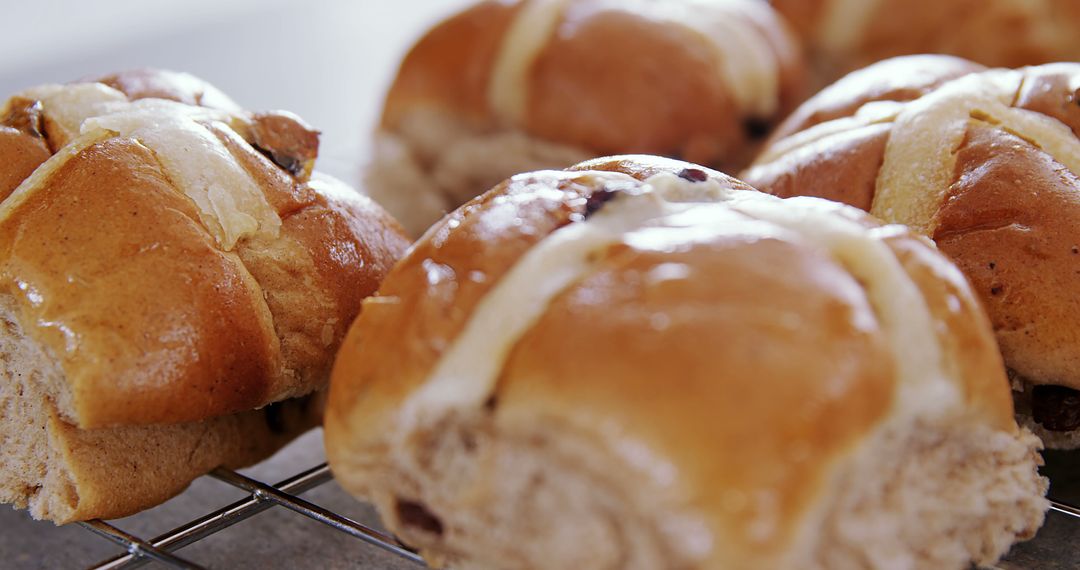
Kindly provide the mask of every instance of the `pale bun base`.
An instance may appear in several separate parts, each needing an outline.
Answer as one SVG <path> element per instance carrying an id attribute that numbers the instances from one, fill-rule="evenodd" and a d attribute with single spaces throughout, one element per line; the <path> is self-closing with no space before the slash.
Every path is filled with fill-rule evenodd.
<path id="1" fill-rule="evenodd" d="M 981 426 L 942 423 L 938 425 L 919 423 L 872 438 L 858 459 L 842 473 L 834 488 L 839 490 L 825 520 L 812 560 L 816 569 L 968 568 L 972 562 L 979 566 L 993 565 L 1018 541 L 1032 538 L 1043 523 L 1048 504 L 1044 497 L 1050 483 L 1031 466 L 1042 465 L 1041 442 L 1026 429 L 1011 434 Z"/>
<path id="2" fill-rule="evenodd" d="M 591 157 L 585 151 L 537 139 L 517 130 L 481 131 L 473 129 L 444 113 L 432 110 L 416 110 L 402 120 L 398 131 L 380 131 L 375 134 L 373 157 L 365 170 L 363 190 L 399 220 L 412 237 L 418 237 L 445 214 L 509 177 L 521 172 L 564 168 Z"/>
<path id="3" fill-rule="evenodd" d="M 22 333 L 9 300 L 0 296 L 0 379 L 0 439 L 0 502 L 13 504 L 15 508 L 28 509 L 34 518 L 50 520 L 59 524 L 80 520 L 123 517 L 158 504 L 181 492 L 194 479 L 220 465 L 237 468 L 261 460 L 319 421 L 321 396 L 283 402 L 272 409 L 257 410 L 190 423 L 170 425 L 127 426 L 86 430 L 77 427 L 62 417 L 55 395 L 67 392 L 58 361 Z"/>
<path id="4" fill-rule="evenodd" d="M 417 547 L 436 567 L 525 569 L 538 568 L 640 569 L 716 567 L 696 556 L 715 535 L 695 523 L 696 516 L 662 500 L 664 489 L 651 489 L 596 438 L 555 421 L 515 422 L 516 427 L 496 426 L 488 415 L 449 418 L 427 431 L 414 432 L 407 447 L 395 447 L 384 462 L 336 466 L 340 477 L 359 471 L 387 524 L 406 543 Z M 1031 468 L 1039 460 L 1039 441 L 1027 431 L 1010 434 L 952 419 L 935 425 L 917 424 L 885 429 L 864 441 L 837 469 L 817 505 L 805 512 L 799 537 L 783 555 L 787 567 L 821 569 L 966 568 L 970 561 L 989 565 L 1003 555 L 1015 540 L 1032 537 L 1044 519 L 1046 481 Z"/>

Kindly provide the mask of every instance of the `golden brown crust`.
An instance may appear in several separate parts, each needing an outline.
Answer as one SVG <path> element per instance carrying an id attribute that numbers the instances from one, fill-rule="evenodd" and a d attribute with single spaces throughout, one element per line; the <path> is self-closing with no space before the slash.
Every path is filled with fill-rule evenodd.
<path id="1" fill-rule="evenodd" d="M 151 152 L 133 141 L 114 139 L 93 145 L 63 165 L 41 189 L 0 222 L 4 292 L 22 297 L 26 330 L 62 361 L 76 401 L 76 417 L 82 426 L 194 420 L 256 407 L 266 401 L 279 364 L 275 337 L 257 285 L 234 254 L 223 253 L 201 226 L 190 202 L 177 193 L 161 173 Z"/>
<path id="2" fill-rule="evenodd" d="M 520 125 L 503 125 L 489 101 L 489 84 L 504 39 L 523 2 L 481 2 L 432 29 L 408 54 L 388 95 L 383 115 L 383 127 L 393 131 L 413 110 L 435 108 L 480 131 L 504 126 L 519 127 L 529 135 L 598 155 L 625 152 L 662 154 L 729 168 L 745 163 L 764 129 L 802 100 L 805 79 L 800 49 L 785 24 L 763 5 L 761 18 L 723 13 L 760 36 L 777 61 L 779 109 L 764 117 L 739 107 L 729 81 L 720 72 L 724 57 L 739 57 L 702 33 L 687 26 L 648 15 L 638 8 L 588 0 L 571 0 L 559 20 L 558 29 L 539 50 L 527 73 L 526 108 Z M 695 3 L 694 10 L 706 8 Z"/>
<path id="3" fill-rule="evenodd" d="M 648 483 L 646 492 L 659 495 L 705 519 L 712 546 L 705 567 L 770 567 L 781 565 L 814 505 L 829 493 L 831 470 L 889 419 L 906 413 L 900 398 L 902 380 L 892 362 L 912 355 L 895 353 L 879 307 L 851 266 L 804 234 L 734 211 L 730 218 L 681 243 L 664 241 L 665 247 L 636 246 L 626 240 L 597 251 L 585 273 L 557 294 L 512 345 L 481 410 L 454 410 L 449 417 L 478 415 L 501 431 L 484 437 L 504 437 L 532 433 L 525 426 L 544 426 L 530 450 L 543 454 L 544 437 L 601 447 L 606 474 Z M 336 362 L 327 417 L 327 452 L 344 487 L 367 496 L 386 497 L 385 478 L 416 475 L 387 467 L 411 452 L 401 442 L 424 441 L 420 427 L 404 428 L 403 404 L 422 388 L 481 303 L 527 252 L 560 227 L 580 221 L 588 197 L 637 188 L 650 174 L 696 170 L 729 189 L 745 190 L 744 184 L 694 165 L 663 159 L 616 157 L 587 162 L 569 173 L 541 172 L 518 176 L 468 204 L 426 234 L 394 270 L 351 330 Z M 884 233 L 872 218 L 844 210 L 834 214 L 864 227 L 895 253 L 904 271 L 926 299 L 947 376 L 965 400 L 962 417 L 1015 434 L 1007 382 L 984 317 L 961 276 L 925 240 L 897 227 Z M 768 496 L 769 533 L 756 532 L 750 521 L 765 513 L 757 502 L 732 498 Z"/>
<path id="4" fill-rule="evenodd" d="M 375 291 L 395 260 L 401 257 L 407 245 L 396 222 L 373 202 L 335 181 L 317 181 L 318 192 L 310 205 L 284 219 L 281 238 L 270 242 L 252 241 L 238 251 L 245 266 L 260 284 L 273 317 L 276 332 L 281 341 L 282 358 L 292 381 L 287 393 L 298 396 L 309 390 L 306 378 L 328 378 L 333 359 L 326 356 L 340 345 L 355 315 L 359 315 L 363 298 Z"/>
<path id="5" fill-rule="evenodd" d="M 1024 5 L 1002 0 L 951 0 L 947 1 L 927 0 L 884 0 L 870 26 L 866 28 L 861 53 L 853 62 L 857 66 L 865 65 L 885 58 L 906 53 L 949 53 L 994 67 L 1014 67 L 1075 59 L 1080 53 L 1080 47 L 1072 37 L 1080 27 L 1080 12 L 1070 0 L 1051 0 L 1052 8 L 1044 12 L 1036 8 L 1026 15 Z M 1063 25 L 1063 30 L 1047 30 L 1052 25 Z"/>
<path id="6" fill-rule="evenodd" d="M 240 412 L 311 392 L 325 385 L 333 353 L 361 304 L 409 244 L 398 224 L 376 205 L 331 180 L 308 181 L 318 134 L 291 115 L 280 113 L 249 115 L 239 110 L 233 123 L 206 123 L 282 223 L 276 234 L 256 233 L 225 249 L 204 221 L 205 212 L 190 198 L 156 153 L 133 138 L 104 134 L 101 141 L 80 150 L 66 146 L 50 165 L 59 164 L 5 204 L 0 226 L 0 288 L 20 299 L 25 330 L 61 361 L 74 398 L 73 408 L 60 410 L 67 420 L 83 428 L 131 424 L 190 422 Z M 142 71 L 111 76 L 105 80 L 128 91 L 130 97 L 162 97 L 224 108 L 235 106 L 210 86 L 184 73 Z M 41 139 L 9 127 L 0 127 L 0 145 L 21 145 L 10 155 L 20 159 L 0 169 L 0 179 L 20 183 L 43 157 Z M 49 131 L 49 112 L 46 108 L 41 123 Z"/>
<path id="7" fill-rule="evenodd" d="M 1057 63 L 1027 69 L 1023 85 L 1015 103 L 1015 107 L 1031 110 L 1053 118 L 1069 126 L 1075 135 L 1080 137 L 1080 88 L 1075 84 L 1075 79 L 1080 73 L 1080 63 Z"/>
<path id="8" fill-rule="evenodd" d="M 318 282 L 330 292 L 330 296 L 346 306 L 336 314 L 358 314 L 364 296 L 357 295 L 356 291 L 375 291 L 395 262 L 404 254 L 409 242 L 402 237 L 400 225 L 375 203 L 336 181 L 318 181 L 321 186 L 315 204 L 286 219 L 285 232 L 304 245 L 311 254 Z M 341 320 L 341 335 L 350 324 L 351 320 Z M 325 243 L 332 243 L 333 247 L 325 247 Z"/>
<path id="9" fill-rule="evenodd" d="M 823 17 L 828 0 L 770 0 L 770 4 L 783 16 L 786 22 L 806 41 L 811 41 Z"/>
<path id="10" fill-rule="evenodd" d="M 260 461 L 300 434 L 318 425 L 321 415 L 319 397 L 314 396 L 296 400 L 288 400 L 263 409 L 186 424 L 162 426 L 129 426 L 88 430 L 79 429 L 55 414 L 47 420 L 50 443 L 55 446 L 72 481 L 74 503 L 64 517 L 52 517 L 53 523 L 62 524 L 80 520 L 121 518 L 157 505 L 180 493 L 197 477 L 219 466 L 236 469 Z"/>
<path id="11" fill-rule="evenodd" d="M 947 82 L 962 76 L 984 70 L 983 66 L 955 57 L 939 55 L 919 55 L 890 59 L 851 73 L 818 93 L 797 108 L 771 135 L 769 144 L 818 124 L 839 118 L 853 115 L 862 105 L 874 101 L 888 101 L 905 102 L 917 99 Z"/>
<path id="12" fill-rule="evenodd" d="M 210 124 L 208 127 L 226 147 L 232 156 L 236 158 L 247 174 L 255 180 L 270 205 L 280 217 L 286 217 L 313 203 L 316 198 L 315 192 L 306 184 L 298 183 L 297 177 L 282 168 L 278 168 L 266 154 L 259 152 L 232 130 L 219 125 Z"/>
<path id="13" fill-rule="evenodd" d="M 0 119 L 0 156 L 4 157 L 0 169 L 0 201 L 4 200 L 15 188 L 52 154 L 44 138 L 40 103 L 25 99 L 14 98 L 6 105 L 6 111 Z"/>
<path id="14" fill-rule="evenodd" d="M 879 328 L 861 329 L 856 323 L 876 320 L 860 285 L 829 256 L 792 242 L 746 235 L 693 245 L 684 244 L 678 253 L 645 252 L 626 247 L 613 248 L 588 277 L 554 299 L 543 316 L 517 344 L 500 375 L 496 413 L 506 422 L 529 420 L 567 424 L 582 432 L 601 434 L 619 425 L 619 441 L 632 441 L 659 454 L 657 461 L 675 466 L 679 493 L 708 516 L 727 551 L 715 556 L 733 567 L 780 553 L 793 540 L 803 513 L 819 498 L 831 463 L 881 421 L 892 405 L 895 381 L 888 365 L 892 358 Z M 732 493 L 749 497 L 769 494 L 777 527 L 764 540 L 747 521 L 761 514 L 752 500 L 732 507 Z M 691 268 L 688 279 L 656 281 L 648 278 L 669 263 Z M 794 334 L 777 316 L 818 325 Z M 823 398 L 819 379 L 827 378 L 844 387 Z M 671 316 L 662 328 L 642 326 L 656 314 Z M 792 461 L 777 461 L 777 454 L 790 454 Z"/>
<path id="15" fill-rule="evenodd" d="M 973 112 L 964 138 L 956 148 L 932 150 L 956 157 L 955 167 L 947 175 L 949 185 L 928 226 L 940 248 L 960 266 L 988 310 L 1007 366 L 1034 384 L 1050 383 L 1080 388 L 1080 329 L 1075 324 L 1077 291 L 1073 291 L 1077 269 L 1075 219 L 1080 213 L 1076 174 L 1063 164 L 1076 157 L 1055 157 L 1029 139 L 1036 133 L 1017 133 L 990 114 Z M 869 210 L 880 182 L 878 177 L 894 121 L 886 120 L 868 127 L 845 128 L 801 148 L 780 152 L 765 148 L 767 158 L 744 174 L 751 184 L 780 196 L 811 195 L 841 201 Z M 1056 119 L 1076 133 L 1080 132 L 1080 111 L 1075 92 L 1069 88 L 1080 76 L 1080 64 L 1064 63 L 1024 69 L 1019 91 L 1006 104 L 1042 115 L 1034 120 Z M 887 61 L 847 77 L 830 90 L 842 95 L 816 97 L 794 114 L 791 128 L 785 127 L 772 143 L 780 146 L 804 133 L 815 121 L 797 122 L 794 117 L 842 119 L 858 111 L 860 102 L 878 100 L 879 80 L 898 64 Z M 935 188 L 900 188 L 907 194 L 933 192 Z M 939 58 L 942 68 L 964 69 Z M 927 68 L 926 76 L 949 76 Z M 897 81 L 897 92 L 903 92 L 903 82 Z M 928 82 L 913 93 L 934 85 Z"/>
<path id="16" fill-rule="evenodd" d="M 938 340 L 944 348 L 943 352 L 953 357 L 946 359 L 946 371 L 960 382 L 967 408 L 970 412 L 998 430 L 1012 432 L 1016 430 L 1011 395 L 1002 382 L 1003 364 L 988 320 L 983 309 L 968 283 L 936 249 L 929 241 L 910 232 L 905 232 L 887 239 L 887 243 L 922 292 L 932 314 L 943 324 L 936 330 Z"/>
<path id="17" fill-rule="evenodd" d="M 589 12 L 587 17 L 564 23 L 568 31 L 551 38 L 532 68 L 528 115 L 524 128 L 535 135 L 579 147 L 601 155 L 626 151 L 677 156 L 707 164 L 732 151 L 731 144 L 742 139 L 741 113 L 724 78 L 717 73 L 718 57 L 705 38 L 689 29 L 657 24 L 655 20 L 612 5 L 609 9 Z"/>
<path id="18" fill-rule="evenodd" d="M 596 170 L 566 173 L 551 171 L 520 175 L 508 180 L 456 210 L 430 229 L 389 273 L 377 296 L 365 300 L 361 318 L 350 328 L 335 365 L 334 375 L 352 379 L 371 366 L 375 375 L 395 374 L 397 381 L 364 386 L 349 380 L 331 388 L 339 410 L 349 409 L 362 398 L 371 411 L 391 409 L 405 394 L 421 384 L 445 347 L 459 334 L 469 314 L 520 256 L 553 231 L 571 222 L 571 216 L 583 213 L 588 198 L 596 191 L 626 183 L 624 173 L 676 173 L 685 168 L 702 168 L 689 163 L 656 157 L 617 157 L 579 164 L 597 166 Z M 392 335 L 376 334 L 368 337 L 360 321 L 399 322 L 403 327 Z M 537 190 L 552 187 L 563 193 L 557 202 Z M 714 173 L 718 180 L 742 188 L 746 186 L 725 175 Z M 385 358 L 374 355 L 402 351 L 402 359 Z M 422 342 L 398 343 L 400 338 L 423 338 Z M 441 315 L 437 318 L 407 318 L 408 315 Z M 362 351 L 371 357 L 351 358 Z M 609 175 L 605 164 L 619 174 Z M 514 225 L 503 223 L 507 219 L 515 219 Z"/>
<path id="19" fill-rule="evenodd" d="M 4 163 L 0 168 L 0 201 L 5 199 L 39 166 L 51 155 L 48 147 L 44 142 L 42 138 L 31 135 L 10 127 L 0 125 L 0 156 L 4 156 Z"/>
<path id="20" fill-rule="evenodd" d="M 447 345 L 458 335 L 474 307 L 521 255 L 555 229 L 569 223 L 571 214 L 583 212 L 585 199 L 595 190 L 604 187 L 605 176 L 597 173 L 561 174 L 548 172 L 534 175 L 522 175 L 502 184 L 458 209 L 430 230 L 391 271 L 377 296 L 365 301 L 359 321 L 399 322 L 403 328 L 390 335 L 379 333 L 369 335 L 364 326 L 354 323 L 345 340 L 334 370 L 335 377 L 354 378 L 372 368 L 372 374 L 379 376 L 393 374 L 398 381 L 367 384 L 345 381 L 331 387 L 338 410 L 346 410 L 359 401 L 375 415 L 390 409 L 421 383 Z M 554 186 L 565 192 L 563 201 L 554 201 L 536 193 L 537 184 L 541 187 Z M 503 224 L 497 216 L 499 211 L 517 221 L 512 225 Z M 409 319 L 406 315 L 439 315 L 438 319 Z M 376 355 L 400 352 L 402 358 L 388 358 Z M 418 342 L 398 342 L 402 338 L 424 339 Z M 351 358 L 357 353 L 367 353 L 371 357 Z"/>
<path id="21" fill-rule="evenodd" d="M 992 127 L 972 125 L 958 154 L 955 180 L 938 214 L 938 225 L 933 237 L 943 252 L 951 256 L 966 274 L 991 316 L 1001 349 L 1009 366 L 1036 383 L 1064 384 L 1079 389 L 1075 371 L 1080 369 L 1080 328 L 1074 323 L 1080 311 L 1080 286 L 1075 277 L 1080 268 L 1080 244 L 1075 231 L 1080 225 L 1080 183 L 1075 174 L 1024 140 Z M 1015 184 L 1022 180 L 1022 192 Z"/>
<path id="22" fill-rule="evenodd" d="M 851 205 L 868 211 L 872 205 L 878 172 L 882 163 L 891 128 L 889 124 L 876 124 L 849 131 L 832 137 L 824 144 L 813 145 L 786 156 L 783 162 L 761 164 L 752 171 L 754 184 L 779 197 L 810 196 L 825 198 Z"/>
<path id="23" fill-rule="evenodd" d="M 352 326 L 335 365 L 335 375 L 346 379 L 333 387 L 331 415 L 361 404 L 374 416 L 380 410 L 391 408 L 422 383 L 441 354 L 462 329 L 469 314 L 522 254 L 551 232 L 571 222 L 581 212 L 587 197 L 610 186 L 624 188 L 624 179 L 604 176 L 606 172 L 626 174 L 640 180 L 662 172 L 679 173 L 687 169 L 708 173 L 710 178 L 733 190 L 753 190 L 734 178 L 688 163 L 659 157 L 622 156 L 596 159 L 574 166 L 565 173 L 550 171 L 521 175 L 501 184 L 456 211 L 430 230 L 391 271 L 377 297 L 365 301 L 365 315 Z M 1002 377 L 999 359 L 979 348 L 991 341 L 980 327 L 985 321 L 976 305 L 966 298 L 959 306 L 948 306 L 943 300 L 932 307 L 933 314 L 944 321 L 944 339 L 957 344 L 958 370 L 979 372 L 978 378 Z M 903 233 L 886 242 L 904 261 L 906 270 L 929 296 L 969 295 L 961 281 L 946 279 L 948 264 L 932 253 L 932 248 L 912 234 Z M 979 384 L 991 395 L 967 392 L 972 401 L 987 401 L 987 416 L 997 422 L 1008 421 L 1011 402 L 998 383 Z M 400 336 L 375 333 L 366 322 L 391 323 Z M 392 377 L 393 382 L 357 383 L 356 378 Z M 564 194 L 561 200 L 553 201 L 543 188 L 555 188 Z M 399 359 L 373 357 L 399 351 L 406 353 Z M 424 340 L 403 344 L 395 339 L 404 337 Z M 877 225 L 869 216 L 861 221 L 868 228 Z M 513 211 L 514 225 L 504 223 Z"/>

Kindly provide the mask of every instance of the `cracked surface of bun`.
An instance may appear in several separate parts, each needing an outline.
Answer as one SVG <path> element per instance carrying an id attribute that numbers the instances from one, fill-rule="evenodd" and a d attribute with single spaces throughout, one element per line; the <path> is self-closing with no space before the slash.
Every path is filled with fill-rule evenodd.
<path id="1" fill-rule="evenodd" d="M 388 527 L 437 566 L 488 568 L 858 568 L 917 567 L 958 568 L 995 561 L 1016 539 L 1030 537 L 1042 522 L 1046 483 L 1037 473 L 1039 441 L 1014 423 L 1007 379 L 985 317 L 960 273 L 924 239 L 899 226 L 883 226 L 855 209 L 815 199 L 780 200 L 709 169 L 673 160 L 628 156 L 591 161 L 568 171 L 543 171 L 515 176 L 457 210 L 425 234 L 391 273 L 351 330 L 336 361 L 326 420 L 328 458 L 343 487 L 375 503 Z"/>
<path id="2" fill-rule="evenodd" d="M 803 65 L 800 50 L 786 26 L 766 3 L 752 0 L 699 1 L 519 0 L 506 2 L 482 1 L 431 29 L 405 57 L 387 96 L 368 181 L 369 192 L 417 235 L 445 213 L 514 173 L 545 168 L 562 168 L 589 157 L 615 153 L 642 152 L 677 157 L 727 170 L 744 166 L 766 130 L 798 103 L 803 95 Z"/>
<path id="3" fill-rule="evenodd" d="M 863 208 L 887 221 L 908 224 L 928 236 L 961 268 L 989 313 L 1007 367 L 1031 384 L 1056 384 L 1080 390 L 1080 282 L 1075 277 L 1080 268 L 1080 138 L 1080 63 L 1063 63 L 1009 70 L 989 70 L 936 55 L 888 60 L 852 74 L 809 101 L 784 124 L 743 178 L 762 190 L 782 196 L 809 195 L 842 201 Z M 916 68 L 924 78 L 940 77 L 911 86 L 902 70 Z M 888 94 L 880 86 L 890 83 Z"/>

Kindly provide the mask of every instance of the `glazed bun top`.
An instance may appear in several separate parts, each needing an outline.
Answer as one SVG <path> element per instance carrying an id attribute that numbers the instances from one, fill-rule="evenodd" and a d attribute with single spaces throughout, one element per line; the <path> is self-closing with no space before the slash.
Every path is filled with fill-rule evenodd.
<path id="1" fill-rule="evenodd" d="M 935 53 L 956 55 L 989 66 L 1015 67 L 1055 62 L 1080 60 L 1080 3 L 1070 0 L 772 0 L 772 5 L 790 21 L 807 43 L 810 52 L 826 83 L 845 73 L 887 58 L 908 54 Z"/>
<path id="2" fill-rule="evenodd" d="M 344 485 L 363 494 L 377 462 L 417 460 L 402 455 L 411 435 L 490 414 L 503 431 L 532 422 L 599 439 L 588 455 L 601 463 L 614 453 L 633 468 L 624 475 L 664 490 L 666 504 L 691 504 L 717 541 L 692 544 L 693 531 L 673 540 L 719 567 L 767 567 L 787 555 L 808 529 L 799 522 L 825 495 L 831 465 L 878 431 L 944 417 L 1015 434 L 1008 384 L 986 321 L 962 276 L 932 245 L 899 226 L 883 226 L 856 209 L 812 198 L 783 200 L 757 192 L 728 177 L 694 165 L 638 156 L 593 161 L 570 171 L 543 171 L 516 176 L 457 210 L 430 230 L 393 270 L 350 331 L 335 366 L 327 420 L 328 450 Z M 745 523 L 757 506 L 732 504 L 731 495 L 772 499 L 764 527 Z"/>
<path id="3" fill-rule="evenodd" d="M 1075 316 L 1080 313 L 1080 286 L 1075 278 L 1080 260 L 1075 228 L 1080 224 L 1080 63 L 1062 63 L 1015 69 L 985 69 L 941 55 L 890 59 L 850 75 L 806 103 L 785 123 L 743 177 L 760 189 L 780 196 L 809 195 L 842 201 L 860 207 L 889 222 L 903 223 L 934 239 L 940 249 L 956 261 L 975 288 L 990 315 L 1008 367 L 1033 384 L 1058 384 L 1080 389 L 1080 331 Z M 920 72 L 907 80 L 901 71 L 912 66 Z"/>
<path id="4" fill-rule="evenodd" d="M 0 307 L 61 366 L 68 385 L 55 388 L 60 410 L 67 421 L 86 427 L 122 424 L 192 421 L 253 408 L 315 390 L 325 383 L 333 353 L 364 296 L 374 291 L 383 274 L 407 245 L 398 225 L 376 205 L 332 179 L 311 175 L 318 148 L 318 133 L 288 112 L 248 113 L 209 85 L 187 74 L 145 70 L 67 84 L 35 87 L 11 97 L 0 112 L 0 150 L 8 160 L 0 168 Z"/>
<path id="5" fill-rule="evenodd" d="M 917 99 L 954 79 L 976 72 L 985 71 L 985 67 L 965 59 L 943 55 L 914 55 L 885 60 L 868 67 L 855 71 L 826 87 L 802 104 L 771 133 L 767 148 L 776 141 L 819 124 L 856 115 L 865 104 L 877 102 L 907 102 Z"/>
<path id="6" fill-rule="evenodd" d="M 802 62 L 799 49 L 784 24 L 766 3 L 753 0 L 693 0 L 616 2 L 608 0 L 524 0 L 495 2 L 481 2 L 437 26 L 418 42 L 405 59 L 387 97 L 382 125 L 393 132 L 422 112 L 446 114 L 473 130 L 518 129 L 541 139 L 586 151 L 587 155 L 632 151 L 676 156 L 711 164 L 729 161 L 744 152 L 745 140 L 759 137 L 766 127 L 796 105 L 802 96 Z"/>

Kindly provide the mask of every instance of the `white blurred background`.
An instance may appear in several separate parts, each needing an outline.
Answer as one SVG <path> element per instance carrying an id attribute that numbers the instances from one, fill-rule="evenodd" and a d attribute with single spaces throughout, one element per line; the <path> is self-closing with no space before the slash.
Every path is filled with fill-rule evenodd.
<path id="1" fill-rule="evenodd" d="M 15 92 L 37 84 L 66 82 L 86 76 L 137 67 L 159 67 L 191 72 L 208 80 L 250 110 L 286 109 L 295 112 L 324 133 L 318 168 L 354 184 L 385 92 L 403 54 L 430 25 L 467 4 L 468 0 L 218 0 L 152 1 L 120 0 L 0 0 L 0 102 Z"/>

